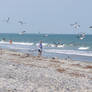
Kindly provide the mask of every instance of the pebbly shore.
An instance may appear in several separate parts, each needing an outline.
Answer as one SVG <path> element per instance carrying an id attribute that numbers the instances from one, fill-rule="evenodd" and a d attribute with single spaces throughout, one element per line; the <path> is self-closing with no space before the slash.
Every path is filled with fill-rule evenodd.
<path id="1" fill-rule="evenodd" d="M 33 56 L 31 55 L 18 52 L 14 51 L 4 50 L 0 50 L 0 92 L 92 92 L 92 63 L 87 63 L 78 61 L 74 61 L 68 58 L 69 59 L 61 59 L 63 60 L 56 58 L 49 58 Z"/>

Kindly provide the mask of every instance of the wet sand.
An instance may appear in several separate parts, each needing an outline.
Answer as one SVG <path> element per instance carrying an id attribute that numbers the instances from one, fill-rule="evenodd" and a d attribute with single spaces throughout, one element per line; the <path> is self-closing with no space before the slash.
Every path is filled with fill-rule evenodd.
<path id="1" fill-rule="evenodd" d="M 92 92 L 92 63 L 88 63 L 77 61 L 72 61 L 72 60 L 68 58 L 69 59 L 61 59 L 63 60 L 56 58 L 49 58 L 33 56 L 31 55 L 18 52 L 14 51 L 4 50 L 1 51 L 0 49 L 0 92 Z"/>

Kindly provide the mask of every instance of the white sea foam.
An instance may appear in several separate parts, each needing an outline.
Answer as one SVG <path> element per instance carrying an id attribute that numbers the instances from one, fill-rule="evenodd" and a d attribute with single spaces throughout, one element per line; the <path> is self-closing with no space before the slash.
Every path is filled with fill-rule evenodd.
<path id="1" fill-rule="evenodd" d="M 63 48 L 64 47 L 64 43 L 63 45 L 58 45 L 52 44 L 48 44 L 48 47 L 52 47 Z"/>
<path id="2" fill-rule="evenodd" d="M 32 43 L 24 42 L 12 42 L 12 44 L 19 45 L 34 45 L 39 46 L 39 43 L 35 43 L 31 42 Z M 53 47 L 51 48 L 55 47 L 60 48 L 64 47 L 64 43 L 63 45 L 58 45 L 45 43 L 43 43 L 41 44 L 45 47 Z M 0 44 L 5 44 L 9 45 L 11 43 L 4 41 L 0 41 Z"/>
<path id="3" fill-rule="evenodd" d="M 88 50 L 90 48 L 88 47 L 80 47 L 77 49 L 82 50 Z"/>
<path id="4" fill-rule="evenodd" d="M 53 44 L 48 44 L 48 47 L 57 47 Z"/>
<path id="5" fill-rule="evenodd" d="M 65 54 L 77 55 L 86 56 L 92 56 L 92 52 L 90 51 L 91 52 L 87 51 L 86 52 L 84 51 L 72 50 L 64 50 L 52 49 L 48 49 L 44 51 L 50 53 Z"/>
<path id="6" fill-rule="evenodd" d="M 9 42 L 0 41 L 1 44 L 9 44 Z"/>
<path id="7" fill-rule="evenodd" d="M 13 42 L 13 44 L 24 45 L 34 45 L 34 43 L 30 43 L 20 42 Z"/>
<path id="8" fill-rule="evenodd" d="M 48 46 L 48 43 L 42 43 L 43 46 Z"/>
<path id="9" fill-rule="evenodd" d="M 64 43 L 63 45 L 57 45 L 58 48 L 63 48 L 64 47 Z"/>
<path id="10" fill-rule="evenodd" d="M 22 45 L 34 45 L 34 43 L 22 42 L 14 42 L 11 44 Z M 9 44 L 9 42 L 0 41 L 1 44 Z"/>
<path id="11" fill-rule="evenodd" d="M 65 45 L 58 45 L 57 47 L 56 46 L 55 44 L 48 44 L 48 43 L 43 43 L 43 46 L 48 46 L 48 48 L 51 47 L 52 49 L 47 49 L 46 50 L 44 49 L 44 51 L 49 53 L 58 53 L 58 54 L 71 54 L 72 55 L 92 56 L 92 51 L 87 51 L 89 49 L 89 47 L 79 47 L 78 50 L 63 50 L 61 48 L 64 47 Z M 5 48 L 10 48 L 10 49 L 20 49 L 21 51 L 22 49 L 27 50 L 32 48 L 29 48 L 30 44 L 31 46 L 34 45 L 35 48 L 35 45 L 38 46 L 39 45 L 39 43 L 36 43 L 36 44 L 35 43 L 27 43 L 27 42 L 13 42 L 13 44 L 16 44 L 16 45 L 10 45 L 9 42 L 0 41 L 0 45 Z M 60 49 L 55 49 L 55 48 L 60 48 Z M 55 47 L 55 48 L 54 47 Z"/>
<path id="12" fill-rule="evenodd" d="M 42 43 L 43 46 L 48 46 L 48 43 Z M 36 46 L 39 46 L 39 43 L 36 43 Z"/>

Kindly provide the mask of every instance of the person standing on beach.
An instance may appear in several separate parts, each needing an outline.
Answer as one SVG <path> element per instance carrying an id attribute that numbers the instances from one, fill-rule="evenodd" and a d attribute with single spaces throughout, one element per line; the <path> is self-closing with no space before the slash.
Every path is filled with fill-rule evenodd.
<path id="1" fill-rule="evenodd" d="M 42 50 L 43 46 L 42 45 L 42 41 L 40 41 L 38 51 L 38 56 L 41 56 L 42 54 Z"/>

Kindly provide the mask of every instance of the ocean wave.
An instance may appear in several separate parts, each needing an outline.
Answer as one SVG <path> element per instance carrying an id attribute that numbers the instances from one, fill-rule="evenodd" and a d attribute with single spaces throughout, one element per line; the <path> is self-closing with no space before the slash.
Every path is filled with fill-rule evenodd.
<path id="1" fill-rule="evenodd" d="M 19 45 L 17 44 L 22 45 L 34 45 L 34 43 L 30 43 L 18 42 L 13 42 L 13 44 L 15 44 Z"/>
<path id="2" fill-rule="evenodd" d="M 12 42 L 12 44 L 21 45 L 34 45 L 34 43 L 30 43 L 24 42 Z M 0 41 L 1 44 L 11 44 L 8 42 Z"/>
<path id="3" fill-rule="evenodd" d="M 92 51 L 88 51 L 88 49 L 91 47 L 78 47 L 80 48 L 76 47 L 75 46 L 76 50 L 73 50 L 73 47 L 72 50 L 69 50 L 69 47 L 68 50 L 62 50 L 66 48 L 66 49 L 67 49 L 65 45 L 66 44 L 61 44 L 60 46 L 60 44 L 56 46 L 55 44 L 47 43 L 42 43 L 44 47 L 47 47 L 49 49 L 44 48 L 44 51 L 48 53 L 52 53 L 65 54 L 77 55 L 88 56 L 92 56 Z M 34 48 L 32 49 L 37 49 L 37 48 L 39 44 L 40 43 L 26 42 L 13 42 L 13 45 L 10 45 L 9 42 L 0 41 L 0 44 L 2 48 L 18 49 L 21 50 L 28 50 Z M 63 48 L 64 46 L 65 48 Z"/>
<path id="4" fill-rule="evenodd" d="M 52 47 L 62 48 L 66 45 L 63 44 L 61 45 L 60 43 L 59 45 L 48 43 L 42 43 L 43 47 L 50 47 L 54 48 Z M 33 46 L 31 45 L 39 46 L 39 43 L 29 42 L 31 43 L 27 42 L 12 42 L 12 44 L 19 45 L 30 45 Z M 0 41 L 0 44 L 4 44 L 2 45 L 6 44 L 9 45 L 11 43 L 4 41 Z"/>
<path id="5" fill-rule="evenodd" d="M 77 55 L 86 56 L 92 56 L 92 51 L 84 51 L 72 50 L 64 50 L 52 49 L 48 49 L 44 51 L 50 53 L 65 54 Z"/>
<path id="6" fill-rule="evenodd" d="M 48 47 L 53 47 L 62 48 L 66 45 L 62 44 L 57 44 L 59 45 L 53 44 L 48 44 Z"/>
<path id="7" fill-rule="evenodd" d="M 48 46 L 48 43 L 42 43 L 43 46 Z M 39 46 L 39 43 L 36 43 L 36 46 Z"/>
<path id="8" fill-rule="evenodd" d="M 82 50 L 88 50 L 90 48 L 88 47 L 80 47 L 77 49 Z"/>
<path id="9" fill-rule="evenodd" d="M 48 44 L 48 47 L 56 47 L 55 44 Z"/>

